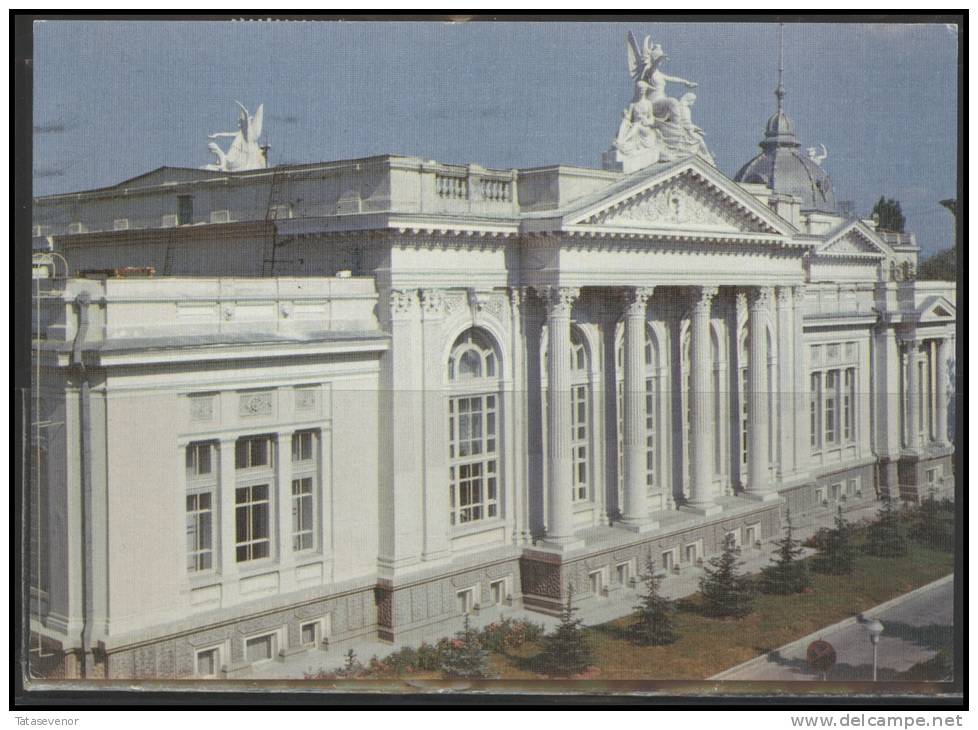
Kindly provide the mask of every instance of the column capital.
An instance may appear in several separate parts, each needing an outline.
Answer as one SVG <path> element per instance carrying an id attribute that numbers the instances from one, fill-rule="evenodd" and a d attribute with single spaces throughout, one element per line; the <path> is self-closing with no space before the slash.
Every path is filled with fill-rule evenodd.
<path id="1" fill-rule="evenodd" d="M 740 291 L 736 293 L 735 304 L 738 320 L 742 317 L 746 316 L 748 309 L 748 300 L 746 292 Z"/>
<path id="2" fill-rule="evenodd" d="M 391 314 L 395 316 L 405 316 L 409 314 L 414 310 L 418 300 L 416 291 L 407 289 L 392 289 L 389 293 L 389 302 Z"/>
<path id="3" fill-rule="evenodd" d="M 776 299 L 778 307 L 786 309 L 791 306 L 793 298 L 793 288 L 786 286 L 779 286 L 776 290 Z"/>
<path id="4" fill-rule="evenodd" d="M 547 316 L 570 317 L 573 304 L 579 296 L 580 292 L 579 288 L 573 287 L 568 287 L 548 286 L 541 292 L 547 307 Z"/>
<path id="5" fill-rule="evenodd" d="M 628 287 L 622 292 L 622 296 L 624 313 L 625 317 L 645 317 L 647 303 L 654 293 L 654 287 Z"/>
<path id="6" fill-rule="evenodd" d="M 769 308 L 772 300 L 772 287 L 758 287 L 750 290 L 749 303 L 751 311 L 761 311 Z"/>
<path id="7" fill-rule="evenodd" d="M 693 306 L 694 310 L 704 311 L 709 313 L 713 300 L 718 292 L 718 286 L 702 286 L 694 288 L 694 299 Z"/>
<path id="8" fill-rule="evenodd" d="M 445 305 L 446 299 L 444 289 L 422 289 L 420 292 L 420 304 L 423 315 L 425 319 L 433 319 L 441 317 L 445 311 Z"/>
<path id="9" fill-rule="evenodd" d="M 525 304 L 527 296 L 527 288 L 523 287 L 510 287 L 508 290 L 510 305 L 513 313 L 517 313 L 522 309 Z"/>

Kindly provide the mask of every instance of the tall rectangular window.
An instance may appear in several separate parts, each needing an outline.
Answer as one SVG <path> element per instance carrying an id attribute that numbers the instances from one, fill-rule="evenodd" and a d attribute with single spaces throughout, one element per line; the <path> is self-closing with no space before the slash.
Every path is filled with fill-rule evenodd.
<path id="1" fill-rule="evenodd" d="M 235 467 L 239 470 L 266 468 L 270 470 L 273 466 L 274 437 L 267 435 L 240 438 L 236 441 L 235 456 Z"/>
<path id="2" fill-rule="evenodd" d="M 319 431 L 307 430 L 294 433 L 292 437 L 292 471 L 291 494 L 292 536 L 292 548 L 295 552 L 313 549 L 316 545 L 316 533 L 319 471 L 318 446 L 320 435 Z"/>
<path id="3" fill-rule="evenodd" d="M 214 555 L 215 541 L 214 533 L 217 486 L 217 444 L 213 442 L 193 442 L 186 447 L 187 496 L 185 501 L 187 560 L 187 568 L 189 572 L 198 572 L 210 570 L 215 567 Z"/>
<path id="4" fill-rule="evenodd" d="M 486 394 L 454 397 L 449 399 L 450 519 L 452 525 L 461 524 L 498 517 L 499 500 L 497 442 L 497 395 Z"/>
<path id="5" fill-rule="evenodd" d="M 855 368 L 847 368 L 844 372 L 843 397 L 843 440 L 848 443 L 855 440 Z"/>
<path id="6" fill-rule="evenodd" d="M 839 370 L 830 370 L 825 373 L 825 391 L 823 400 L 824 410 L 824 438 L 827 445 L 837 444 L 838 436 L 838 390 Z"/>
<path id="7" fill-rule="evenodd" d="M 213 508 L 212 499 L 214 494 L 210 491 L 187 494 L 186 502 L 187 528 L 188 571 L 193 572 L 209 570 L 213 567 Z"/>
<path id="8" fill-rule="evenodd" d="M 300 551 L 310 549 L 314 546 L 314 505 L 313 480 L 310 476 L 292 480 L 292 515 L 293 551 Z"/>
<path id="9" fill-rule="evenodd" d="M 270 492 L 268 483 L 235 488 L 236 556 L 237 562 L 245 562 L 269 557 L 271 542 L 271 515 Z"/>
<path id="10" fill-rule="evenodd" d="M 655 387 L 655 382 L 653 378 L 647 378 L 645 403 L 646 407 L 646 484 L 650 491 L 655 485 L 655 450 L 656 414 L 654 397 Z"/>
<path id="11" fill-rule="evenodd" d="M 740 368 L 740 389 L 739 396 L 740 408 L 741 472 L 746 479 L 746 470 L 748 465 L 749 431 L 748 427 L 749 419 L 748 399 L 749 387 L 748 379 L 749 375 L 747 367 Z"/>
<path id="12" fill-rule="evenodd" d="M 810 390 L 810 439 L 812 451 L 814 452 L 819 450 L 821 443 L 821 373 L 816 372 L 811 374 Z"/>
<path id="13" fill-rule="evenodd" d="M 588 389 L 587 385 L 574 385 L 571 390 L 572 406 L 572 440 L 571 444 L 572 458 L 572 478 L 573 500 L 578 501 L 586 500 L 588 496 L 588 444 L 589 438 Z"/>

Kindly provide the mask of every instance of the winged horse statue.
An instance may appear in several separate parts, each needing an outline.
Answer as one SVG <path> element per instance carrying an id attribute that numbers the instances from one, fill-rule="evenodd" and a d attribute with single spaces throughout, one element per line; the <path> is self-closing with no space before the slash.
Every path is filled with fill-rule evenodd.
<path id="1" fill-rule="evenodd" d="M 207 139 L 214 140 L 221 138 L 232 138 L 231 144 L 226 154 L 215 141 L 208 142 L 208 150 L 217 157 L 217 162 L 206 165 L 203 169 L 226 171 L 241 171 L 267 168 L 267 146 L 261 146 L 258 141 L 262 131 L 263 113 L 263 104 L 259 105 L 254 115 L 250 115 L 248 111 L 241 103 L 236 101 L 239 109 L 238 132 L 221 132 L 209 135 Z"/>

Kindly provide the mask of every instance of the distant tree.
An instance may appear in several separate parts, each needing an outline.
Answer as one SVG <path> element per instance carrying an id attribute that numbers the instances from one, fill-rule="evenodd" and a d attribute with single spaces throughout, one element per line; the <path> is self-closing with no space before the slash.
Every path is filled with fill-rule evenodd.
<path id="1" fill-rule="evenodd" d="M 541 653 L 537 655 L 534 662 L 542 673 L 553 676 L 571 676 L 583 673 L 591 666 L 593 659 L 593 652 L 589 636 L 583 626 L 583 621 L 574 615 L 578 609 L 572 605 L 573 586 L 570 585 L 566 604 L 562 611 L 560 624 L 552 632 L 543 638 L 543 647 Z"/>
<path id="2" fill-rule="evenodd" d="M 937 252 L 921 262 L 918 271 L 918 279 L 926 280 L 957 281 L 957 251 L 955 247 Z"/>
<path id="3" fill-rule="evenodd" d="M 903 233 L 905 225 L 905 218 L 902 213 L 900 203 L 893 199 L 888 199 L 882 196 L 875 205 L 872 212 L 874 219 L 878 221 L 878 228 L 884 230 L 894 232 Z"/>
<path id="4" fill-rule="evenodd" d="M 818 532 L 815 539 L 817 552 L 812 561 L 812 569 L 819 573 L 835 575 L 851 575 L 855 569 L 856 549 L 852 540 L 852 528 L 843 516 L 842 507 L 838 506 L 834 529 L 824 528 Z"/>
<path id="5" fill-rule="evenodd" d="M 879 557 L 898 557 L 907 554 L 907 543 L 904 529 L 898 513 L 894 508 L 892 498 L 884 497 L 877 519 L 868 529 L 868 538 L 864 548 L 866 553 Z"/>
<path id="6" fill-rule="evenodd" d="M 786 516 L 785 537 L 775 542 L 776 550 L 773 556 L 773 564 L 763 568 L 761 573 L 760 584 L 761 591 L 768 594 L 786 595 L 802 592 L 811 585 L 811 579 L 806 562 L 801 559 L 804 552 L 800 542 L 793 537 L 793 528 L 789 509 Z"/>
<path id="7" fill-rule="evenodd" d="M 489 651 L 483 649 L 479 636 L 479 632 L 470 627 L 469 616 L 465 614 L 463 629 L 456 633 L 455 637 L 450 643 L 445 655 L 441 668 L 444 673 L 452 677 L 472 679 L 487 678 L 491 676 Z"/>
<path id="8" fill-rule="evenodd" d="M 742 617 L 752 612 L 754 607 L 755 593 L 751 579 L 741 574 L 740 569 L 744 564 L 738 560 L 738 550 L 732 534 L 727 534 L 724 540 L 721 554 L 710 559 L 705 569 L 705 574 L 700 580 L 700 589 L 703 599 L 703 611 L 708 615 L 718 617 Z"/>
<path id="9" fill-rule="evenodd" d="M 363 668 L 353 648 L 350 648 L 347 653 L 342 671 L 347 674 L 354 675 Z"/>
<path id="10" fill-rule="evenodd" d="M 678 639 L 674 618 L 676 608 L 675 601 L 662 596 L 659 592 L 663 575 L 656 575 L 654 561 L 650 550 L 645 561 L 645 572 L 642 578 L 645 584 L 645 592 L 638 605 L 634 606 L 638 618 L 631 628 L 631 640 L 641 645 L 665 645 L 673 643 Z"/>

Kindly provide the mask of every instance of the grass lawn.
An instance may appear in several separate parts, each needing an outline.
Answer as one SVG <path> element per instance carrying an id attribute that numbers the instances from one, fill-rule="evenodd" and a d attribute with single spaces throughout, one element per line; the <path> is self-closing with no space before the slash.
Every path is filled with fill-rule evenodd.
<path id="1" fill-rule="evenodd" d="M 595 653 L 596 679 L 654 680 L 659 679 L 704 679 L 715 674 L 949 574 L 953 569 L 953 555 L 913 543 L 909 555 L 899 558 L 878 558 L 860 554 L 853 576 L 814 575 L 812 592 L 787 596 L 759 596 L 753 613 L 742 619 L 718 619 L 705 617 L 696 611 L 698 594 L 682 601 L 676 618 L 680 638 L 674 645 L 659 647 L 640 647 L 628 642 L 623 633 L 633 619 L 627 617 L 589 628 Z M 539 645 L 529 644 L 509 654 L 492 656 L 493 667 L 502 679 L 538 679 L 543 677 L 531 670 L 528 659 L 539 651 Z"/>

